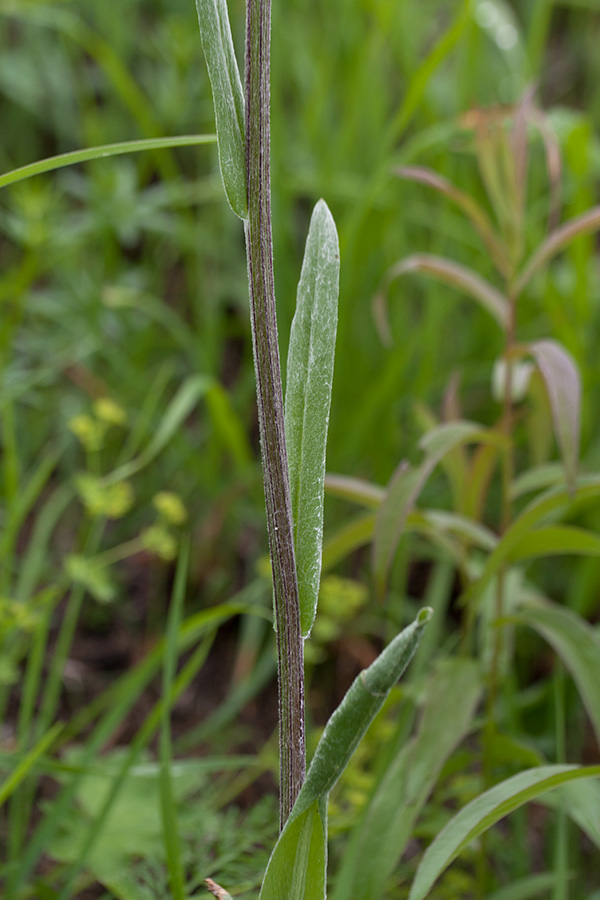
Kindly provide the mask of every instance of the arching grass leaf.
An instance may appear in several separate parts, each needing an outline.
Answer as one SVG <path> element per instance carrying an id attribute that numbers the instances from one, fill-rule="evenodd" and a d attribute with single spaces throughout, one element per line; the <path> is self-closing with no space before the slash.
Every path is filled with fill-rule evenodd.
<path id="1" fill-rule="evenodd" d="M 460 853 L 474 840 L 501 819 L 521 806 L 560 785 L 580 779 L 600 776 L 600 765 L 583 768 L 573 765 L 548 765 L 524 771 L 502 782 L 474 799 L 452 818 L 437 836 L 422 858 L 409 894 L 409 900 L 425 900 L 436 880 Z"/>
<path id="2" fill-rule="evenodd" d="M 558 525 L 538 529 L 532 532 L 511 552 L 509 557 L 511 561 L 515 561 L 540 556 L 571 554 L 591 556 L 600 556 L 600 537 L 586 530 L 572 526 Z"/>
<path id="3" fill-rule="evenodd" d="M 591 721 L 600 747 L 600 683 L 599 672 L 600 650 L 600 637 L 593 627 L 571 610 L 546 601 L 527 599 L 521 602 L 519 611 L 515 621 L 533 628 L 549 643 L 560 657 L 574 680 Z"/>
<path id="4" fill-rule="evenodd" d="M 298 291 L 296 312 L 292 324 L 287 365 L 287 381 L 285 403 L 285 424 L 287 445 L 302 633 L 305 637 L 310 633 L 316 612 L 320 577 L 323 533 L 323 504 L 327 437 L 333 376 L 339 285 L 339 245 L 335 223 L 325 202 L 321 199 L 315 207 L 311 220 Z"/>

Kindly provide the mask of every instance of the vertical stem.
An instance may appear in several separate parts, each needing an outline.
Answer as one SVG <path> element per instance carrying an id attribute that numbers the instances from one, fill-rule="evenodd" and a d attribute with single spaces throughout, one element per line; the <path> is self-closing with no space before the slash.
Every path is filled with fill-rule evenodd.
<path id="1" fill-rule="evenodd" d="M 250 292 L 250 309 L 257 388 L 258 409 L 270 553 L 273 575 L 278 654 L 280 771 L 280 826 L 285 824 L 304 779 L 305 770 L 303 644 L 300 620 L 288 467 L 284 425 L 283 398 L 278 347 L 273 269 L 270 194 L 270 134 L 269 115 L 270 93 L 270 0 L 248 0 L 246 30 L 246 154 L 248 197 L 248 217 L 245 226 Z"/>

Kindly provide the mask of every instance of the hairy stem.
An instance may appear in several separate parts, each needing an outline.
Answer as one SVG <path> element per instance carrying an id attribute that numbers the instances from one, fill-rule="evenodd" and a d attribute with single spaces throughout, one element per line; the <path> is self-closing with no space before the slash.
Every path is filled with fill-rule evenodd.
<path id="1" fill-rule="evenodd" d="M 270 37 L 271 0 L 248 0 L 246 30 L 246 156 L 248 195 L 248 217 L 245 228 L 250 290 L 250 308 L 257 387 L 258 408 L 270 552 L 273 575 L 278 654 L 280 771 L 280 826 L 285 824 L 304 779 L 305 769 L 303 649 L 300 619 L 287 455 L 285 438 L 283 397 L 278 346 L 273 270 L 270 195 L 270 127 L 269 123 Z"/>

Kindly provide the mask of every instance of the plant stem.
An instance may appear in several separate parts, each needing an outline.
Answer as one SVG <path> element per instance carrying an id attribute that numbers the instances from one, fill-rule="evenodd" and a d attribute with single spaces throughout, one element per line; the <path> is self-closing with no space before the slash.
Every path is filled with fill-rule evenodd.
<path id="1" fill-rule="evenodd" d="M 285 824 L 304 779 L 305 770 L 303 644 L 300 621 L 289 477 L 284 424 L 283 397 L 278 346 L 274 285 L 270 196 L 270 133 L 269 114 L 270 92 L 270 0 L 248 0 L 246 30 L 246 156 L 248 195 L 248 215 L 245 231 L 250 291 L 250 309 L 257 388 L 258 408 L 270 553 L 273 575 L 278 657 L 280 769 L 280 826 Z"/>

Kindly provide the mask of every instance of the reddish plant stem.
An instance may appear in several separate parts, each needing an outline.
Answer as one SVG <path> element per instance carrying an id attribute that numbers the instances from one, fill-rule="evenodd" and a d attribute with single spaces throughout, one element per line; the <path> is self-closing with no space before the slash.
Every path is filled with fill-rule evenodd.
<path id="1" fill-rule="evenodd" d="M 284 411 L 277 331 L 273 268 L 270 193 L 270 0 L 248 0 L 246 30 L 246 154 L 248 197 L 248 217 L 245 228 L 250 290 L 250 306 L 267 519 L 274 589 L 275 621 L 277 632 L 279 703 L 280 786 L 280 826 L 284 826 L 305 777 L 303 638 L 301 631 L 291 503 L 284 423 Z"/>

